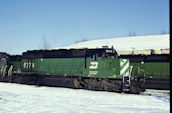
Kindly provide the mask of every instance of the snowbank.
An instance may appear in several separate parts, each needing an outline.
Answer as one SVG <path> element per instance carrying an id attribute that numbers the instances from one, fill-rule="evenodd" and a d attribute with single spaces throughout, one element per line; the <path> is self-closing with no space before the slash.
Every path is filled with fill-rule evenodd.
<path id="1" fill-rule="evenodd" d="M 116 93 L 112 92 L 94 91 L 82 90 L 63 88 L 44 87 L 40 87 L 25 85 L 6 83 L 0 83 L 0 112 L 3 113 L 169 113 L 170 111 L 169 95 L 161 91 L 159 94 L 157 90 L 153 90 L 153 91 L 155 95 L 150 96 L 152 91 L 147 91 L 147 94 L 146 92 L 141 95 L 125 94 Z"/>
<path id="2" fill-rule="evenodd" d="M 60 47 L 55 49 L 62 49 L 79 48 L 101 48 L 103 46 L 113 47 L 112 46 L 118 51 L 122 51 L 133 50 L 133 47 L 136 50 L 141 50 L 152 49 L 156 50 L 165 49 L 169 49 L 169 34 L 163 34 L 161 35 L 155 35 L 141 36 L 123 37 L 116 38 L 102 39 L 86 41 L 77 43 L 70 46 L 64 47 Z"/>

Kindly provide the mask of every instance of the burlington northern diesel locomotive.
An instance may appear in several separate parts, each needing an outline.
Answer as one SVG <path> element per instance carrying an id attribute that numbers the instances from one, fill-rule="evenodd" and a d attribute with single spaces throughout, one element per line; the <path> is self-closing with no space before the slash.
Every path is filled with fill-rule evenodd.
<path id="1" fill-rule="evenodd" d="M 145 75 L 145 85 L 146 89 L 152 89 L 169 90 L 170 88 L 170 54 L 155 54 L 145 55 L 142 54 L 138 55 L 120 55 L 119 57 L 121 58 L 130 59 L 130 65 L 133 66 L 132 72 L 131 75 Z"/>
<path id="2" fill-rule="evenodd" d="M 92 90 L 114 91 L 117 92 L 132 93 L 137 94 L 141 92 L 145 91 L 145 83 L 144 76 L 130 76 L 132 69 L 130 65 L 129 59 L 119 58 L 115 49 L 111 48 L 103 48 L 89 49 L 86 48 L 82 49 L 70 49 L 48 50 L 36 50 L 24 52 L 22 55 L 17 55 L 15 56 L 4 54 L 0 56 L 0 81 L 7 82 L 39 85 L 63 87 L 74 88 L 80 88 Z"/>

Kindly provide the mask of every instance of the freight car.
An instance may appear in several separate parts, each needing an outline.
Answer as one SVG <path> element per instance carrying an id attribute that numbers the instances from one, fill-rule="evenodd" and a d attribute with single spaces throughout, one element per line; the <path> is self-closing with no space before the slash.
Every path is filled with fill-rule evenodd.
<path id="1" fill-rule="evenodd" d="M 120 58 L 125 58 L 130 59 L 130 65 L 134 66 L 133 67 L 133 70 L 131 74 L 132 75 L 145 75 L 145 85 L 146 89 L 165 89 L 169 90 L 170 86 L 170 54 L 159 54 L 143 55 L 139 54 L 141 55 L 121 55 Z"/>
<path id="2" fill-rule="evenodd" d="M 130 93 L 138 94 L 139 93 L 145 91 L 145 83 L 144 76 L 130 76 L 132 68 L 128 65 L 130 64 L 128 59 L 119 58 L 115 49 L 111 48 L 104 48 L 90 49 L 84 48 L 86 49 L 70 49 L 48 50 L 36 50 L 24 52 L 20 57 L 20 55 L 16 56 L 9 56 L 7 64 L 3 64 L 9 69 L 2 68 L 1 66 L 1 70 L 5 70 L 1 74 L 1 81 L 13 82 L 18 83 L 31 84 L 51 86 L 63 87 L 78 88 L 82 88 L 92 90 L 99 90 L 110 91 Z"/>

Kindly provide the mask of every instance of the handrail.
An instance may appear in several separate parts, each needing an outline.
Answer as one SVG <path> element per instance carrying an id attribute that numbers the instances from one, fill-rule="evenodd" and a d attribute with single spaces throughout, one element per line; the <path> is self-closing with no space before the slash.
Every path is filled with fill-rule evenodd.
<path id="1" fill-rule="evenodd" d="M 11 76 L 12 74 L 13 65 L 11 65 L 8 71 L 8 76 Z"/>
<path id="2" fill-rule="evenodd" d="M 3 74 L 1 75 L 5 76 L 7 65 L 6 65 L 3 71 Z"/>

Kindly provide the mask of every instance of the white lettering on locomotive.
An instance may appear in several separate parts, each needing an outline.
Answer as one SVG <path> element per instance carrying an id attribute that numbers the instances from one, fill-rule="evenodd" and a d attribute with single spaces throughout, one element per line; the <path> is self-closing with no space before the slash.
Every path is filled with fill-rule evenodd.
<path id="1" fill-rule="evenodd" d="M 110 50 L 106 50 L 106 53 L 112 53 L 114 51 Z"/>
<path id="2" fill-rule="evenodd" d="M 26 68 L 34 68 L 35 67 L 33 62 L 24 62 L 23 67 Z"/>
<path id="3" fill-rule="evenodd" d="M 97 75 L 98 73 L 98 71 L 89 71 L 89 75 Z"/>
<path id="4" fill-rule="evenodd" d="M 97 69 L 98 67 L 98 62 L 90 62 L 89 70 L 90 69 Z"/>

